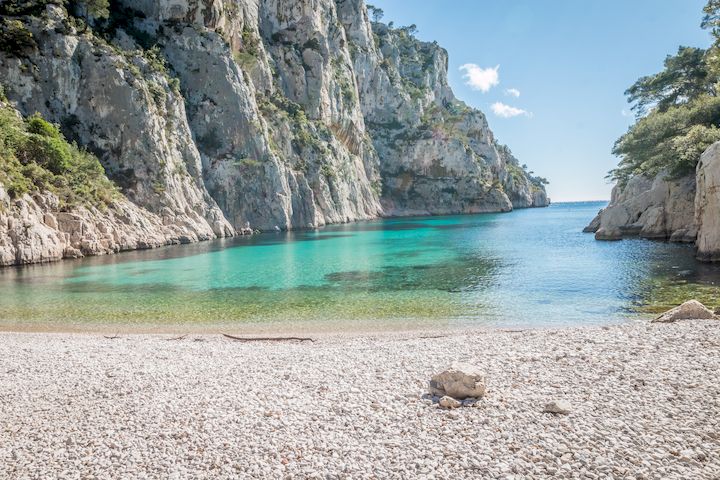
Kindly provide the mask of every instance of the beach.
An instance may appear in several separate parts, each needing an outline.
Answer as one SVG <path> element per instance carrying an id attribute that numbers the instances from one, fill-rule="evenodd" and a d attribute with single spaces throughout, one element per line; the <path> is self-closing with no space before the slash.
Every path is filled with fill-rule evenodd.
<path id="1" fill-rule="evenodd" d="M 0 333 L 0 478 L 544 478 L 720 478 L 720 323 L 716 319 L 662 324 L 634 321 L 618 325 L 551 329 L 488 329 L 307 335 L 315 341 L 241 342 L 217 334 L 160 335 L 144 334 Z M 429 378 L 455 361 L 469 362 L 486 372 L 487 395 L 473 405 L 446 411 L 427 395 Z M 564 400 L 572 407 L 566 416 L 543 412 L 546 403 Z"/>

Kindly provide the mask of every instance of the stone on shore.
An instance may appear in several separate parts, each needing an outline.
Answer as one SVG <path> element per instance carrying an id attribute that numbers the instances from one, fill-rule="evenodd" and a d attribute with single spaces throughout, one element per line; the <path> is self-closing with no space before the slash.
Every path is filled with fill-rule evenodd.
<path id="1" fill-rule="evenodd" d="M 565 415 L 571 413 L 572 409 L 571 405 L 567 402 L 562 400 L 554 401 L 546 404 L 543 411 L 546 413 L 559 414 Z"/>
<path id="2" fill-rule="evenodd" d="M 479 367 L 465 363 L 453 363 L 451 367 L 433 376 L 430 382 L 430 393 L 434 395 L 443 396 L 447 396 L 461 400 L 472 397 L 477 398 L 485 396 L 485 374 Z"/>
<path id="3" fill-rule="evenodd" d="M 453 409 L 458 408 L 462 406 L 462 402 L 453 398 L 449 396 L 444 396 L 440 399 L 439 404 L 439 406 L 443 408 L 449 409 Z"/>
<path id="4" fill-rule="evenodd" d="M 696 300 L 690 300 L 664 313 L 652 321 L 654 323 L 671 323 L 679 320 L 702 319 L 711 319 L 716 318 L 715 314 L 701 303 Z"/>

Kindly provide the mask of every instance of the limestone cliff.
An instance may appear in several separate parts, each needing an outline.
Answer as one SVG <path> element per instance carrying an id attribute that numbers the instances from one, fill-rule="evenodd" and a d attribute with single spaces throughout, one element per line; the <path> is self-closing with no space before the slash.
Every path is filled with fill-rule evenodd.
<path id="1" fill-rule="evenodd" d="M 26 117 L 36 112 L 60 126 L 65 137 L 94 154 L 122 194 L 105 210 L 89 205 L 61 206 L 48 191 L 12 196 L 6 186 L 0 192 L 0 251 L 3 264 L 26 263 L 232 235 L 246 229 L 293 229 L 393 215 L 486 212 L 547 205 L 542 179 L 531 177 L 494 137 L 483 114 L 456 100 L 447 82 L 447 52 L 434 43 L 419 42 L 406 30 L 369 22 L 363 0 L 114 0 L 107 19 L 74 16 L 57 0 L 11 0 L 0 8 L 0 80 L 12 105 Z M 52 221 L 59 215 L 68 222 Z"/>
<path id="2" fill-rule="evenodd" d="M 365 121 L 380 159 L 380 174 L 382 181 L 382 203 L 387 215 L 466 213 L 510 210 L 514 207 L 546 206 L 548 202 L 542 185 L 523 171 L 508 149 L 497 142 L 483 113 L 469 107 L 456 99 L 447 81 L 448 53 L 435 43 L 419 42 L 404 28 L 394 29 L 380 23 L 368 23 L 364 5 L 356 0 L 337 0 L 340 17 L 347 32 Z"/>
<path id="3" fill-rule="evenodd" d="M 697 239 L 697 258 L 704 261 L 720 261 L 720 141 L 710 146 L 702 155 L 696 171 L 697 193 L 695 199 L 695 224 L 698 230 Z"/>
<path id="4" fill-rule="evenodd" d="M 610 204 L 605 209 L 601 210 L 593 221 L 585 228 L 584 232 L 594 232 L 597 240 L 619 240 L 625 237 L 636 236 L 649 239 L 668 240 L 676 242 L 694 242 L 697 232 L 694 221 L 695 177 L 691 176 L 670 180 L 661 174 L 656 177 L 636 176 L 631 178 L 625 186 L 617 185 L 613 188 Z"/>
<path id="5" fill-rule="evenodd" d="M 696 243 L 698 260 L 707 261 L 720 261 L 720 193 L 720 141 L 709 147 L 702 155 L 694 174 L 678 179 L 668 179 L 663 173 L 654 178 L 634 175 L 624 187 L 617 186 L 613 189 L 611 202 L 585 229 L 586 232 L 594 232 L 597 240 L 617 240 L 629 236 L 634 236 L 678 242 Z"/>

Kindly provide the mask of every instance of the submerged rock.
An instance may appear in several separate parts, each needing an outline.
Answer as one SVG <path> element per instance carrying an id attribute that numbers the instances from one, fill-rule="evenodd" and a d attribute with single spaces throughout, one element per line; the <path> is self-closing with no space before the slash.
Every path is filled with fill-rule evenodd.
<path id="1" fill-rule="evenodd" d="M 666 312 L 653 320 L 652 323 L 671 323 L 679 320 L 700 319 L 711 319 L 716 318 L 715 314 L 701 303 L 696 300 L 690 300 Z"/>
<path id="2" fill-rule="evenodd" d="M 485 374 L 479 367 L 465 363 L 454 363 L 451 367 L 433 376 L 430 382 L 430 393 L 434 395 L 443 396 L 447 396 L 461 400 L 468 398 L 476 398 L 485 396 Z"/>

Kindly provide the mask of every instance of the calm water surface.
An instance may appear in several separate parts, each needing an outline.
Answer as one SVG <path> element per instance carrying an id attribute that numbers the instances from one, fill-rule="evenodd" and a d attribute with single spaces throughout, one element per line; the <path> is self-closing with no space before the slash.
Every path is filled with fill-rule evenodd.
<path id="1" fill-rule="evenodd" d="M 163 325 L 245 327 L 283 323 L 341 329 L 368 323 L 385 327 L 421 325 L 446 326 L 493 325 L 534 326 L 604 323 L 658 311 L 693 296 L 717 306 L 720 268 L 696 263 L 691 246 L 637 240 L 598 242 L 580 230 L 604 204 L 601 202 L 556 204 L 546 209 L 521 210 L 506 214 L 391 219 L 329 227 L 315 231 L 270 234 L 46 265 L 0 270 L 0 327 L 79 329 L 118 324 L 140 327 Z"/>

